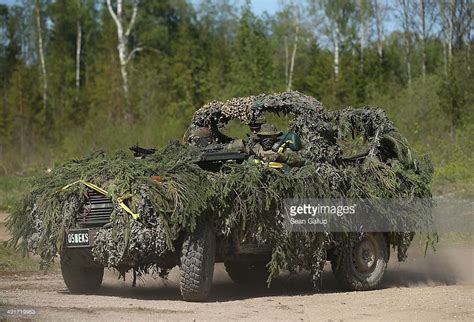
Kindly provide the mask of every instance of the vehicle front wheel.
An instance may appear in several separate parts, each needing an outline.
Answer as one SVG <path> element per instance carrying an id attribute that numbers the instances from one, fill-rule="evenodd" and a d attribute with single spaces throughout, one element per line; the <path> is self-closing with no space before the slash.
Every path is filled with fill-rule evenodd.
<path id="1" fill-rule="evenodd" d="M 210 224 L 204 223 L 197 227 L 193 234 L 186 234 L 182 247 L 180 271 L 180 289 L 182 297 L 186 301 L 203 301 L 207 299 L 210 293 L 214 269 L 215 259 L 215 235 Z"/>
<path id="2" fill-rule="evenodd" d="M 102 283 L 104 272 L 104 267 L 89 266 L 91 267 L 75 266 L 61 261 L 61 270 L 64 281 L 67 287 L 72 293 L 81 294 L 87 294 L 96 292 L 100 287 Z"/>
<path id="3" fill-rule="evenodd" d="M 343 247 L 338 251 L 338 255 L 331 263 L 333 271 L 338 281 L 346 288 L 350 290 L 362 291 L 374 289 L 380 284 L 385 273 L 389 257 L 389 248 L 385 236 L 380 233 L 368 233 L 360 240 L 348 247 Z"/>

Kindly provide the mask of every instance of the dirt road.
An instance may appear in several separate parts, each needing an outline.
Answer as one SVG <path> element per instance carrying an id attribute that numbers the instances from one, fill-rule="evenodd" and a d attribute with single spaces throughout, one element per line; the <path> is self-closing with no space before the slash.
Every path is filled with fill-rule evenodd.
<path id="1" fill-rule="evenodd" d="M 428 320 L 451 319 L 474 320 L 474 308 L 473 247 L 465 245 L 461 247 L 442 247 L 424 259 L 420 250 L 412 249 L 408 262 L 400 264 L 392 260 L 381 290 L 366 292 L 345 292 L 340 289 L 327 266 L 321 293 L 315 295 L 311 292 L 309 274 L 303 274 L 293 277 L 286 275 L 279 277 L 270 289 L 259 290 L 240 287 L 232 283 L 227 277 L 221 264 L 217 265 L 211 299 L 206 303 L 188 303 L 180 301 L 176 270 L 172 271 L 169 281 L 154 280 L 150 278 L 139 281 L 137 288 L 132 288 L 130 276 L 126 281 L 118 281 L 112 272 L 107 272 L 102 289 L 97 295 L 71 295 L 66 289 L 59 274 L 25 274 L 0 276 L 0 310 L 21 309 L 34 314 L 21 316 L 45 319 L 76 320 L 197 320 L 308 320 L 387 319 L 396 320 L 417 319 Z"/>

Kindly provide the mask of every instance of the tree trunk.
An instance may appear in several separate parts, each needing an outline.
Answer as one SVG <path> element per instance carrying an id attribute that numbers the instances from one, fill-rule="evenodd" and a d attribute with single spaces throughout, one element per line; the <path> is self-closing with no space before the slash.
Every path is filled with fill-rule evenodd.
<path id="1" fill-rule="evenodd" d="M 407 73 L 408 85 L 410 88 L 412 80 L 411 64 L 411 60 L 409 59 L 407 59 Z"/>
<path id="2" fill-rule="evenodd" d="M 426 76 L 426 52 L 425 48 L 426 30 L 426 4 L 425 0 L 420 0 L 420 6 L 421 28 L 421 33 L 420 37 L 422 56 L 421 66 L 423 81 L 425 80 Z"/>
<path id="3" fill-rule="evenodd" d="M 76 72 L 75 76 L 76 94 L 76 101 L 78 100 L 78 96 L 79 94 L 81 74 L 80 75 L 81 66 L 81 62 L 82 32 L 82 28 L 80 18 L 79 18 L 77 22 L 77 28 L 76 49 Z"/>
<path id="4" fill-rule="evenodd" d="M 129 89 L 129 82 L 128 78 L 127 65 L 135 52 L 141 50 L 141 48 L 136 48 L 128 54 L 128 42 L 129 36 L 135 22 L 138 7 L 138 3 L 136 0 L 133 4 L 133 12 L 130 21 L 126 30 L 124 30 L 124 20 L 122 15 L 123 9 L 123 5 L 122 0 L 117 0 L 116 11 L 112 8 L 111 0 L 107 0 L 107 7 L 116 25 L 117 33 L 118 45 L 117 47 L 120 65 L 120 70 L 122 78 L 122 85 L 124 96 L 126 103 L 126 107 L 124 112 L 125 116 L 128 120 L 132 120 L 132 114 L 130 110 Z"/>
<path id="5" fill-rule="evenodd" d="M 377 40 L 377 51 L 380 62 L 383 58 L 383 43 L 384 37 L 383 22 L 384 24 L 383 17 L 384 16 L 383 11 L 384 9 L 380 7 L 380 2 L 379 4 L 378 0 L 373 0 L 372 5 L 374 12 L 376 26 Z"/>
<path id="6" fill-rule="evenodd" d="M 468 5 L 467 11 L 468 20 L 468 24 L 466 29 L 467 35 L 466 59 L 467 63 L 467 68 L 470 72 L 471 70 L 471 32 L 472 28 L 470 27 L 471 25 L 472 27 L 473 21 L 474 2 L 471 0 Z"/>
<path id="7" fill-rule="evenodd" d="M 447 76 L 448 66 L 447 48 L 447 44 L 446 41 L 444 41 L 442 42 L 443 46 L 443 71 L 445 76 Z"/>
<path id="8" fill-rule="evenodd" d="M 287 91 L 290 91 L 292 87 L 292 81 L 294 68 L 295 58 L 297 50 L 298 42 L 299 26 L 299 22 L 296 22 L 295 27 L 295 34 L 293 48 L 290 65 L 290 69 L 289 73 L 288 82 Z"/>
<path id="9" fill-rule="evenodd" d="M 411 0 L 399 0 L 400 8 L 400 12 L 401 16 L 400 17 L 403 29 L 404 45 L 403 50 L 405 54 L 406 71 L 407 77 L 407 82 L 410 87 L 411 84 L 412 77 L 411 72 L 412 45 L 411 36 L 412 31 L 411 28 L 411 21 L 410 16 L 411 10 L 410 6 Z"/>
<path id="10" fill-rule="evenodd" d="M 42 79 L 42 86 L 43 106 L 47 122 L 49 120 L 48 101 L 48 95 L 47 93 L 48 91 L 47 72 L 43 44 L 41 21 L 40 7 L 39 0 L 36 0 L 35 3 L 36 21 L 37 33 L 38 49 L 40 60 Z"/>
<path id="11" fill-rule="evenodd" d="M 23 102 L 24 104 L 23 95 L 23 79 L 22 72 L 18 72 L 19 78 L 19 107 L 19 121 L 20 149 L 20 164 L 23 165 L 24 158 L 25 152 L 25 116 L 24 107 Z"/>
<path id="12" fill-rule="evenodd" d="M 365 32 L 364 15 L 361 13 L 360 19 L 361 17 L 360 26 L 360 68 L 362 72 L 364 69 L 364 50 L 365 36 Z"/>
<path id="13" fill-rule="evenodd" d="M 333 35 L 334 49 L 334 72 L 335 78 L 337 81 L 339 74 L 339 53 L 340 49 L 339 38 L 339 28 L 336 24 L 335 30 Z"/>
<path id="14" fill-rule="evenodd" d="M 288 35 L 285 35 L 284 39 L 285 55 L 285 84 L 288 84 L 289 70 L 289 57 L 288 40 Z"/>
<path id="15" fill-rule="evenodd" d="M 452 43 L 453 39 L 453 31 L 454 29 L 453 22 L 455 10 L 455 4 L 454 0 L 450 0 L 448 4 L 448 33 L 447 37 L 448 53 L 448 64 L 450 63 L 452 59 L 453 47 Z"/>

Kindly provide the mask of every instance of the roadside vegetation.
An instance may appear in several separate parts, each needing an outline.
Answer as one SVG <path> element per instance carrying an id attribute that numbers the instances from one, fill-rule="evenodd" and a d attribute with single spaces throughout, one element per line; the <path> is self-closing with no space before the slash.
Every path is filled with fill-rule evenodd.
<path id="1" fill-rule="evenodd" d="M 148 147 L 161 147 L 170 140 L 181 138 L 195 110 L 211 100 L 290 90 L 296 90 L 319 99 L 327 109 L 368 105 L 381 106 L 418 152 L 429 154 L 434 164 L 433 194 L 470 198 L 474 196 L 474 69 L 472 30 L 473 8 L 469 1 L 346 0 L 342 1 L 309 0 L 305 1 L 282 1 L 275 13 L 256 15 L 249 1 L 231 2 L 223 0 L 201 1 L 180 0 L 140 1 L 17 1 L 12 5 L 0 5 L 0 157 L 0 211 L 7 212 L 29 186 L 29 178 L 37 171 L 45 171 L 63 161 L 96 151 L 124 149 L 135 143 Z"/>
<path id="2" fill-rule="evenodd" d="M 39 261 L 34 259 L 30 257 L 23 257 L 19 256 L 14 250 L 8 247 L 4 244 L 0 242 L 0 274 L 10 273 L 31 272 L 40 270 Z"/>

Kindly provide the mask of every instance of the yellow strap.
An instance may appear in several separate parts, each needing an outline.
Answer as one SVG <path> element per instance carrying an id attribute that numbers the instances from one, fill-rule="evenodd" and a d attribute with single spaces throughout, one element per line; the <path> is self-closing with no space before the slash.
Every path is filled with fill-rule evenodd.
<path id="1" fill-rule="evenodd" d="M 280 169 L 284 167 L 284 164 L 279 162 L 264 162 L 261 160 L 256 159 L 253 161 L 257 164 L 261 164 L 269 167 L 272 168 Z"/>
<path id="2" fill-rule="evenodd" d="M 133 219 L 137 220 L 139 218 L 139 214 L 138 213 L 134 213 L 123 201 L 121 198 L 117 198 L 117 201 L 120 207 L 125 211 L 131 215 Z"/>
<path id="3" fill-rule="evenodd" d="M 94 190 L 106 196 L 110 196 L 110 194 L 105 190 L 101 188 L 96 185 L 89 182 L 87 182 L 81 179 L 67 185 L 62 188 L 61 190 L 65 190 L 78 183 L 81 183 Z M 131 198 L 133 196 L 131 194 L 127 194 L 121 197 L 118 197 L 116 201 L 121 208 L 132 216 L 132 218 L 136 220 L 140 217 L 138 213 L 134 213 L 124 202 L 124 200 Z"/>

